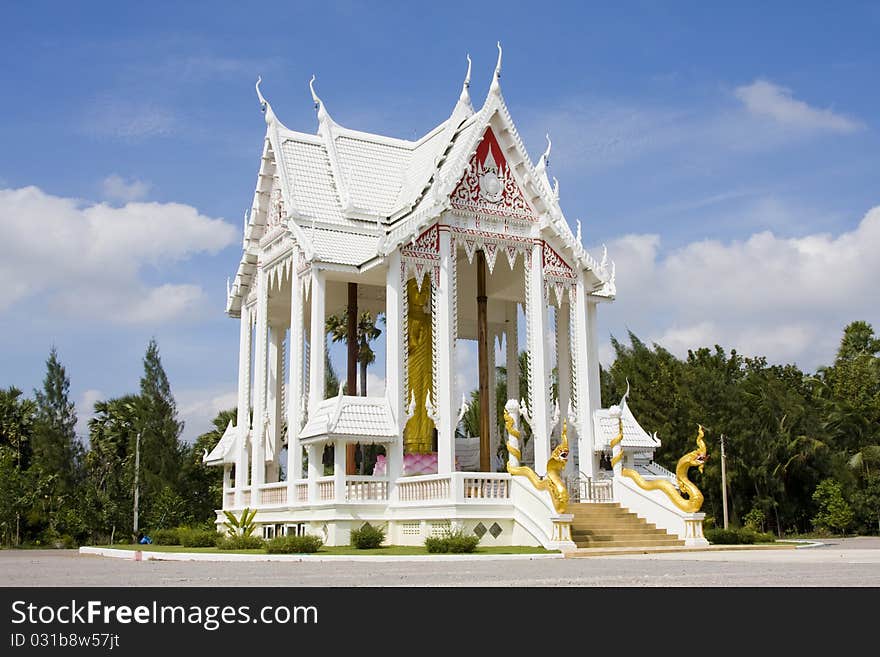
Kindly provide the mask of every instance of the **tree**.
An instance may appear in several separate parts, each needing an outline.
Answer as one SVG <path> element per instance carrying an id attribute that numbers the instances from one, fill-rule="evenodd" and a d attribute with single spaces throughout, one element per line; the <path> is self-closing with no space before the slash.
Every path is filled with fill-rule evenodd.
<path id="1" fill-rule="evenodd" d="M 235 422 L 238 409 L 232 408 L 219 411 L 212 421 L 212 429 L 198 436 L 192 445 L 186 449 L 183 462 L 184 499 L 186 503 L 188 517 L 198 523 L 210 520 L 214 515 L 215 510 L 222 507 L 223 468 L 204 465 L 203 456 L 212 451 L 224 434 L 230 421 Z"/>
<path id="2" fill-rule="evenodd" d="M 74 403 L 69 400 L 69 389 L 70 381 L 63 366 L 59 361 L 56 348 L 52 347 L 46 363 L 46 374 L 44 378 L 42 391 L 35 389 L 36 413 L 33 441 L 33 461 L 44 473 L 57 475 L 57 494 L 62 495 L 72 495 L 78 482 L 78 473 L 82 452 L 82 447 L 77 440 L 75 430 L 77 419 Z"/>
<path id="3" fill-rule="evenodd" d="M 140 381 L 140 395 L 137 401 L 138 415 L 137 427 L 141 432 L 141 465 L 140 474 L 145 505 L 145 516 L 149 515 L 148 508 L 155 496 L 168 484 L 175 490 L 179 488 L 183 451 L 179 438 L 184 424 L 178 421 L 176 403 L 172 394 L 170 384 L 162 364 L 156 339 L 150 339 L 143 361 L 144 371 Z"/>
<path id="4" fill-rule="evenodd" d="M 839 483 L 831 479 L 825 479 L 817 487 L 813 495 L 814 500 L 818 506 L 818 512 L 813 519 L 813 523 L 817 530 L 845 532 L 853 522 L 853 513 L 851 507 L 845 500 Z"/>
<path id="5" fill-rule="evenodd" d="M 360 373 L 360 396 L 367 396 L 367 387 L 366 378 L 368 365 L 375 363 L 375 353 L 369 344 L 379 337 L 382 332 L 376 325 L 385 318 L 383 313 L 378 313 L 375 320 L 370 312 L 366 311 L 361 313 L 357 323 L 358 360 Z M 348 309 L 337 314 L 327 317 L 325 325 L 326 330 L 330 337 L 332 342 L 345 342 L 348 338 Z"/>
<path id="6" fill-rule="evenodd" d="M 117 533 L 128 536 L 133 528 L 132 521 L 133 494 L 136 429 L 140 421 L 138 414 L 138 395 L 129 395 L 122 397 L 94 403 L 94 415 L 89 422 L 90 449 L 85 458 L 85 468 L 86 474 L 84 495 L 89 513 L 89 527 L 93 540 L 114 540 Z"/>

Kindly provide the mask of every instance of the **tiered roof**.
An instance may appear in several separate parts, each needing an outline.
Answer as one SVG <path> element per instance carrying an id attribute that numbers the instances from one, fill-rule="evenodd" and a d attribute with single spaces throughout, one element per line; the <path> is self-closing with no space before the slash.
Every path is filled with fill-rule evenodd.
<path id="1" fill-rule="evenodd" d="M 252 281 L 261 239 L 265 236 L 273 213 L 280 212 L 291 234 L 308 259 L 357 270 L 371 264 L 422 231 L 449 207 L 449 200 L 492 121 L 507 160 L 530 205 L 570 253 L 576 264 L 594 274 L 594 295 L 614 297 L 614 271 L 587 254 L 565 220 L 558 203 L 558 186 L 551 186 L 546 171 L 549 148 L 535 167 L 531 162 L 508 111 L 500 89 L 501 47 L 490 90 L 482 107 L 475 112 L 469 96 L 470 64 L 459 98 L 450 116 L 421 138 L 413 142 L 349 129 L 335 123 L 310 84 L 318 118 L 318 134 L 308 134 L 288 129 L 278 119 L 256 84 L 267 127 L 263 155 L 252 208 L 246 220 L 244 252 L 234 283 L 230 286 L 226 310 L 236 316 Z"/>

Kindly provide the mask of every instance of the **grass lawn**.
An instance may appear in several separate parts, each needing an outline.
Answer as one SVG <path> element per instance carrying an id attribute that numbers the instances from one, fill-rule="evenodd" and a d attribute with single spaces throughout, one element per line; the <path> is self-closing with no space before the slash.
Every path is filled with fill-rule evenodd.
<path id="1" fill-rule="evenodd" d="M 322 555 L 424 555 L 429 554 L 423 546 L 390 546 L 374 549 L 361 550 L 350 546 L 329 547 L 324 546 L 315 554 Z M 120 545 L 105 545 L 96 547 L 163 552 L 213 553 L 265 554 L 264 550 L 259 549 L 247 550 L 222 550 L 212 547 L 190 547 L 176 546 L 118 544 Z M 539 547 L 517 546 L 508 546 L 504 547 L 478 547 L 474 554 L 555 554 L 558 550 L 549 550 Z"/>

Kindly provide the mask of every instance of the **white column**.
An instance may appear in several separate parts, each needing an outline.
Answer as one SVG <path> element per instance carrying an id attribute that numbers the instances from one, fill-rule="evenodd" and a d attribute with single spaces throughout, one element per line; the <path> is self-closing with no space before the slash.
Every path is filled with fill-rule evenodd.
<path id="1" fill-rule="evenodd" d="M 490 437 L 490 452 L 489 457 L 490 471 L 494 471 L 493 467 L 495 457 L 499 443 L 498 424 L 498 417 L 496 399 L 496 386 L 497 382 L 496 365 L 496 358 L 495 351 L 498 333 L 497 329 L 490 326 L 488 330 L 488 368 L 489 390 L 490 407 L 489 411 Z"/>
<path id="2" fill-rule="evenodd" d="M 397 425 L 397 439 L 386 446 L 386 474 L 389 479 L 389 485 L 393 487 L 402 470 L 403 450 L 403 430 L 407 419 L 405 415 L 404 362 L 408 337 L 404 335 L 403 328 L 404 296 L 406 292 L 402 279 L 400 252 L 396 250 L 387 257 L 388 268 L 386 274 L 386 395 L 390 401 L 392 413 Z"/>
<path id="3" fill-rule="evenodd" d="M 235 478 L 236 482 L 235 499 L 235 507 L 241 508 L 250 504 L 250 494 L 246 498 L 243 490 L 249 483 L 248 475 L 249 469 L 249 448 L 247 436 L 242 436 L 236 465 L 236 471 Z"/>
<path id="4" fill-rule="evenodd" d="M 518 323 L 517 308 L 518 304 L 514 302 L 507 303 L 506 332 L 506 358 L 507 380 L 507 400 L 514 399 L 519 403 L 520 399 L 519 388 L 520 390 L 519 371 L 518 342 Z"/>
<path id="5" fill-rule="evenodd" d="M 454 437 L 455 421 L 453 368 L 455 364 L 454 359 L 455 337 L 454 333 L 456 307 L 455 298 L 455 253 L 452 247 L 451 233 L 447 230 L 440 229 L 440 264 L 439 283 L 436 296 L 437 300 L 433 321 L 437 322 L 437 344 L 433 346 L 437 353 L 437 397 L 436 403 L 439 417 L 438 438 L 438 474 L 448 474 L 454 470 Z"/>
<path id="6" fill-rule="evenodd" d="M 543 263 L 543 242 L 536 242 L 532 248 L 531 265 L 529 280 L 529 296 L 527 320 L 530 324 L 528 332 L 530 338 L 529 357 L 532 406 L 529 410 L 531 418 L 532 440 L 534 440 L 534 470 L 541 476 L 546 475 L 546 467 L 550 452 L 549 428 L 551 416 L 549 412 L 550 366 L 547 341 L 548 327 L 547 307 L 544 296 Z"/>
<path id="7" fill-rule="evenodd" d="M 574 319 L 577 347 L 576 361 L 574 365 L 578 384 L 577 388 L 578 400 L 577 406 L 578 414 L 578 445 L 579 469 L 585 476 L 594 477 L 598 471 L 598 460 L 594 451 L 593 440 L 594 436 L 593 415 L 600 405 L 599 369 L 595 322 L 596 314 L 595 303 L 588 302 L 586 282 L 586 272 L 581 272 L 578 277 L 575 295 Z"/>
<path id="8" fill-rule="evenodd" d="M 564 303 L 557 308 L 556 315 L 556 332 L 558 387 L 558 400 L 560 411 L 560 420 L 558 428 L 560 439 L 561 437 L 562 425 L 568 416 L 570 406 L 571 388 L 570 312 L 570 304 Z M 571 451 L 566 468 L 566 475 L 575 472 L 575 457 L 578 443 L 574 442 L 575 448 Z"/>
<path id="9" fill-rule="evenodd" d="M 272 481 L 277 482 L 280 475 L 281 434 L 283 410 L 282 388 L 285 329 L 271 325 L 269 329 L 268 358 L 268 394 L 267 407 L 269 419 L 270 437 L 272 448 Z"/>
<path id="10" fill-rule="evenodd" d="M 325 351 L 326 347 L 325 330 L 325 300 L 326 282 L 325 273 L 313 265 L 311 274 L 312 278 L 310 295 L 311 305 L 310 350 L 310 366 L 309 370 L 310 380 L 308 414 L 313 413 L 319 402 L 324 399 L 325 383 Z"/>
<path id="11" fill-rule="evenodd" d="M 335 500 L 337 504 L 345 503 L 346 454 L 346 444 L 341 439 L 334 442 L 334 480 Z"/>
<path id="12" fill-rule="evenodd" d="M 298 436 L 302 423 L 301 401 L 303 390 L 303 334 L 302 289 L 297 272 L 299 264 L 297 249 L 294 249 L 291 280 L 290 350 L 288 371 L 289 379 L 287 396 L 288 454 L 288 499 L 292 504 L 295 499 L 294 481 L 302 477 L 302 450 Z"/>
<path id="13" fill-rule="evenodd" d="M 307 446 L 308 462 L 308 481 L 307 485 L 308 499 L 309 504 L 315 504 L 317 501 L 317 479 L 323 475 L 323 466 L 322 462 L 323 452 L 323 445 L 319 444 L 311 444 Z"/>
<path id="14" fill-rule="evenodd" d="M 252 325 L 251 311 L 242 302 L 240 325 L 240 342 L 238 388 L 237 428 L 245 433 L 250 428 L 251 380 L 251 359 Z"/>
<path id="15" fill-rule="evenodd" d="M 252 445 L 251 485 L 254 487 L 265 483 L 265 421 L 267 413 L 267 362 L 268 340 L 268 283 L 266 274 L 262 267 L 258 265 L 257 300 L 256 320 L 257 328 L 255 349 L 256 355 L 254 385 L 255 389 L 254 426 L 251 439 Z"/>

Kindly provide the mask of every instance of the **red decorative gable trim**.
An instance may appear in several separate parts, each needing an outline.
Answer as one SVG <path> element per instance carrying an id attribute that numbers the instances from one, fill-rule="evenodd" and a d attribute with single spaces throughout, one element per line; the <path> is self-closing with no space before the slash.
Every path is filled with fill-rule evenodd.
<path id="1" fill-rule="evenodd" d="M 487 127 L 483 137 L 469 163 L 468 169 L 451 195 L 451 205 L 455 209 L 478 214 L 536 221 L 536 217 L 516 182 L 500 146 L 491 128 Z"/>

